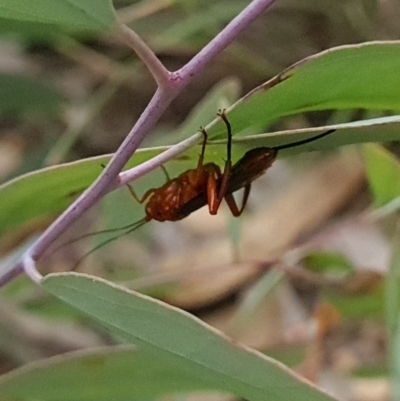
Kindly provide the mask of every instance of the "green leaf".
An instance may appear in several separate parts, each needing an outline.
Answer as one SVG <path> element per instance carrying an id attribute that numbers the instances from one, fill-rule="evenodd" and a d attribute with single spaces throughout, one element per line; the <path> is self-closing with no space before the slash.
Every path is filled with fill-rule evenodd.
<path id="1" fill-rule="evenodd" d="M 108 162 L 111 156 L 96 157 L 39 170 L 19 177 L 5 184 L 0 187 L 0 234 L 36 218 L 51 216 L 61 212 L 82 192 L 92 184 L 102 171 L 102 166 Z M 394 139 L 399 137 L 399 131 L 397 126 L 400 121 L 400 117 L 364 121 L 358 125 L 353 123 L 337 125 L 338 132 L 330 136 L 302 147 L 286 150 L 282 153 L 296 154 L 306 149 L 321 150 L 350 143 L 360 142 L 371 140 L 379 135 L 379 139 L 386 140 Z M 305 132 L 293 131 L 289 133 L 278 133 L 274 135 L 262 135 L 240 139 L 241 146 L 235 145 L 234 157 L 242 156 L 245 150 L 252 147 L 269 146 L 295 141 L 304 138 Z M 199 148 L 194 148 L 185 153 L 184 159 L 171 161 L 167 166 L 168 170 L 172 177 L 185 170 L 196 166 L 199 153 Z M 143 162 L 156 155 L 167 148 L 160 148 L 144 149 L 135 154 L 125 168 L 130 168 Z M 224 146 L 209 144 L 206 152 L 207 160 L 220 161 L 221 166 L 226 155 L 226 150 Z M 152 183 L 144 179 L 139 186 L 135 181 L 135 189 L 139 189 L 138 194 L 143 193 L 147 189 L 154 187 Z M 133 201 L 131 207 L 136 207 Z M 135 220 L 134 213 L 131 221 Z M 282 139 L 283 137 L 292 139 Z"/>
<path id="2" fill-rule="evenodd" d="M 156 300 L 93 277 L 76 274 L 61 274 L 47 276 L 42 282 L 45 289 L 69 304 L 99 321 L 117 335 L 135 344 L 138 351 L 112 352 L 100 352 L 95 355 L 72 359 L 59 357 L 7 375 L 0 382 L 0 392 L 3 398 L 25 400 L 39 399 L 43 401 L 49 400 L 119 400 L 136 399 L 164 394 L 206 389 L 232 393 L 244 399 L 264 401 L 267 393 L 269 401 L 291 399 L 312 401 L 333 400 L 328 396 L 320 392 L 284 366 L 262 354 L 233 342 L 223 335 L 187 313 Z"/>
<path id="3" fill-rule="evenodd" d="M 400 164 L 396 157 L 384 148 L 378 145 L 370 144 L 364 146 L 364 153 L 367 175 L 369 184 L 374 197 L 374 202 L 376 207 L 381 207 L 399 197 L 400 197 Z"/>
<path id="4" fill-rule="evenodd" d="M 113 6 L 111 0 L 36 0 L 31 2 L 23 0 L 0 0 L 0 17 L 10 19 L 25 21 L 54 24 L 77 29 L 96 30 L 111 29 L 115 23 L 115 16 Z"/>
<path id="5" fill-rule="evenodd" d="M 371 142 L 386 142 L 395 141 L 400 139 L 400 114 L 394 116 L 377 118 L 357 121 L 349 123 L 336 124 L 318 128 L 299 129 L 288 131 L 283 131 L 265 134 L 251 135 L 234 139 L 234 148 L 240 146 L 244 150 L 250 149 L 263 146 L 272 147 L 294 142 L 317 135 L 322 132 L 331 129 L 337 130 L 333 134 L 303 146 L 286 149 L 280 152 L 279 155 L 299 154 L 300 153 L 315 150 L 328 150 L 347 145 Z M 223 141 L 215 141 L 215 143 L 220 143 Z"/>
<path id="6" fill-rule="evenodd" d="M 138 397 L 153 397 L 168 393 L 195 390 L 205 390 L 206 386 L 199 380 L 195 384 L 190 372 L 186 372 L 167 363 L 161 363 L 157 355 L 143 350 L 136 350 L 126 346 L 124 347 L 111 347 L 100 350 L 80 352 L 76 352 L 62 357 L 51 358 L 15 371 L 0 378 L 0 390 L 3 397 L 18 398 L 20 400 L 30 400 L 34 397 L 40 397 L 40 401 L 88 400 L 109 401 L 141 399 Z M 8 401 L 7 398 L 2 398 L 3 401 Z"/>
<path id="7" fill-rule="evenodd" d="M 49 86 L 33 80 L 20 76 L 5 74 L 0 74 L 0 116 L 8 115 L 17 115 L 28 112 L 41 112 L 54 114 L 61 105 L 61 97 L 51 88 Z"/>
<path id="8" fill-rule="evenodd" d="M 364 109 L 379 110 L 400 110 L 400 93 L 397 89 L 400 85 L 400 75 L 396 73 L 400 68 L 400 40 L 390 42 L 374 42 L 337 47 L 309 57 L 288 68 L 276 77 L 256 88 L 233 105 L 229 114 L 230 121 L 236 132 L 243 134 L 255 133 L 283 117 L 309 111 L 326 110 Z M 219 122 L 210 131 L 210 137 L 224 135 L 224 126 Z"/>
<path id="9" fill-rule="evenodd" d="M 21 43 L 41 43 L 41 44 L 54 42 L 55 40 L 60 38 L 61 34 L 64 39 L 66 29 L 62 29 L 62 27 L 52 24 L 48 24 L 28 21 L 12 20 L 13 19 L 0 18 L 0 35 L 3 37 L 11 37 Z"/>

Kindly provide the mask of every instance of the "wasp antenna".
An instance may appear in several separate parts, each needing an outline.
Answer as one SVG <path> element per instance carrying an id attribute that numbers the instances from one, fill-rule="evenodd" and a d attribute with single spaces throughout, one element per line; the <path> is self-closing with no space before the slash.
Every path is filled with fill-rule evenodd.
<path id="1" fill-rule="evenodd" d="M 172 180 L 171 179 L 168 172 L 164 166 L 165 165 L 162 165 L 160 166 L 163 171 L 164 175 L 165 174 L 167 182 L 168 181 Z"/>
<path id="2" fill-rule="evenodd" d="M 115 241 L 116 240 L 122 236 L 126 235 L 134 231 L 139 228 L 143 225 L 148 221 L 146 218 L 144 218 L 131 224 L 125 227 L 125 228 L 129 228 L 122 233 L 112 237 L 101 243 L 84 254 L 75 264 L 71 270 L 72 271 L 76 271 L 77 268 L 82 262 L 84 260 L 90 255 L 99 249 L 108 244 Z M 106 230 L 105 230 L 99 233 L 111 232 L 114 229 Z M 115 229 L 116 230 L 121 230 L 124 228 Z"/>
<path id="3" fill-rule="evenodd" d="M 81 235 L 63 243 L 54 249 L 51 254 L 52 255 L 56 252 L 62 248 L 66 246 L 74 243 L 86 238 L 92 237 L 98 235 L 115 232 L 122 231 L 129 229 L 136 226 L 137 224 L 148 221 L 146 220 L 148 219 L 144 218 L 140 220 L 133 223 L 127 224 L 129 225 L 114 228 L 97 231 Z"/>
<path id="4" fill-rule="evenodd" d="M 271 148 L 278 151 L 279 150 L 286 149 L 299 146 L 315 141 L 324 137 L 336 131 L 335 129 L 332 129 L 327 131 L 310 138 L 287 144 L 278 146 Z"/>

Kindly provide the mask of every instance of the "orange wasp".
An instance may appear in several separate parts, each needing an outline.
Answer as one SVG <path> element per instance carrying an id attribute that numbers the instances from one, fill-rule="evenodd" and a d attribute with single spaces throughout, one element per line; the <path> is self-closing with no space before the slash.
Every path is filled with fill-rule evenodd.
<path id="1" fill-rule="evenodd" d="M 99 248 L 116 239 L 135 230 L 149 221 L 153 220 L 160 221 L 177 221 L 183 219 L 193 212 L 208 204 L 210 214 L 216 215 L 224 198 L 232 213 L 236 217 L 241 215 L 247 203 L 251 188 L 252 182 L 265 173 L 275 160 L 280 150 L 291 148 L 309 143 L 333 133 L 333 129 L 310 138 L 287 144 L 274 147 L 261 147 L 252 149 L 246 152 L 242 158 L 232 165 L 231 157 L 232 141 L 232 131 L 231 126 L 224 112 L 220 111 L 217 115 L 223 120 L 227 128 L 227 158 L 222 173 L 219 166 L 212 162 L 204 164 L 204 157 L 207 140 L 207 132 L 201 128 L 203 135 L 202 149 L 196 168 L 185 171 L 177 177 L 172 179 L 168 178 L 166 183 L 160 187 L 149 189 L 140 199 L 136 194 L 133 188 L 128 184 L 128 188 L 133 197 L 141 204 L 147 202 L 145 208 L 145 217 L 129 225 L 115 229 L 105 230 L 81 236 L 73 241 L 92 235 L 125 230 L 122 234 L 112 237 L 91 250 L 82 257 L 78 263 L 87 256 Z M 232 194 L 241 188 L 245 188 L 240 206 L 239 208 Z"/>
<path id="2" fill-rule="evenodd" d="M 146 222 L 151 220 L 164 221 L 175 221 L 183 219 L 191 213 L 208 204 L 210 214 L 214 215 L 218 212 L 221 202 L 225 199 L 234 217 L 240 216 L 246 205 L 251 188 L 251 183 L 263 174 L 272 165 L 276 158 L 279 150 L 295 147 L 317 140 L 334 132 L 336 130 L 330 130 L 310 138 L 292 143 L 269 148 L 261 147 L 247 151 L 241 159 L 233 165 L 231 161 L 232 135 L 231 126 L 224 112 L 219 112 L 218 116 L 223 120 L 227 128 L 227 158 L 223 171 L 214 163 L 203 164 L 207 138 L 206 130 L 200 129 L 204 137 L 200 157 L 196 168 L 185 171 L 176 178 L 168 180 L 163 186 L 148 190 L 140 200 L 130 185 L 128 187 L 132 195 L 140 204 L 147 201 L 145 209 L 146 216 L 142 221 Z M 232 194 L 243 187 L 244 191 L 241 205 L 239 208 Z"/>

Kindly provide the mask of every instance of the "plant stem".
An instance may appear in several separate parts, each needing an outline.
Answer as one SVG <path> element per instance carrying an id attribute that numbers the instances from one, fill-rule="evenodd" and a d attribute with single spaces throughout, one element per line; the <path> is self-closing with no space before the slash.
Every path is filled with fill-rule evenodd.
<path id="1" fill-rule="evenodd" d="M 190 61 L 186 65 L 176 72 L 169 72 L 161 63 L 138 35 L 122 24 L 118 25 L 120 34 L 130 46 L 134 49 L 153 75 L 159 87 L 148 105 L 99 178 L 49 227 L 27 251 L 15 266 L 13 271 L 0 278 L 0 288 L 23 271 L 29 270 L 29 276 L 34 277 L 36 282 L 39 276 L 35 268 L 35 263 L 42 255 L 55 239 L 59 237 L 65 230 L 69 226 L 88 209 L 112 189 L 126 183 L 127 179 L 131 180 L 160 165 L 197 142 L 198 138 L 194 137 L 175 146 L 167 151 L 165 156 L 159 156 L 139 167 L 118 177 L 123 167 L 138 147 L 148 132 L 154 127 L 158 120 L 169 105 L 188 84 L 224 49 L 237 38 L 242 31 L 277 0 L 254 0 L 235 18 L 209 43 Z"/>
<path id="2" fill-rule="evenodd" d="M 133 168 L 120 173 L 118 178 L 118 182 L 115 188 L 121 187 L 142 176 L 166 163 L 168 161 L 174 158 L 199 142 L 203 137 L 201 133 L 199 133 L 177 144 L 170 147 L 170 148 L 159 155 Z"/>
<path id="3" fill-rule="evenodd" d="M 168 81 L 171 73 L 167 70 L 154 53 L 137 34 L 125 25 L 119 22 L 118 29 L 121 37 L 136 53 L 146 66 L 160 88 L 168 85 Z"/>

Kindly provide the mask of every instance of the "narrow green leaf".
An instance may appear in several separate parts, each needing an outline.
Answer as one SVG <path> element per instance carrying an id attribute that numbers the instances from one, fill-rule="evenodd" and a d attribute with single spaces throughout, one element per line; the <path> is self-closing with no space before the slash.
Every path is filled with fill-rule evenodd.
<path id="1" fill-rule="evenodd" d="M 109 161 L 110 155 L 100 157 L 90 158 L 40 170 L 19 177 L 5 184 L 0 187 L 0 234 L 32 219 L 57 214 L 63 210 L 84 190 L 98 177 L 102 170 L 101 166 Z M 399 139 L 399 132 L 400 116 L 390 117 L 336 125 L 337 132 L 327 137 L 307 145 L 286 150 L 281 154 L 295 154 L 310 150 L 325 150 L 348 144 L 361 143 L 373 140 L 392 140 Z M 265 146 L 269 147 L 292 142 L 316 135 L 321 129 L 314 130 L 301 130 L 254 136 L 242 138 L 234 144 L 234 160 L 242 156 L 244 152 L 250 148 Z M 185 153 L 185 160 L 178 160 L 168 163 L 168 170 L 173 178 L 186 169 L 195 167 L 199 154 L 199 148 L 194 148 Z M 143 149 L 135 154 L 125 168 L 130 168 L 145 161 L 166 149 L 166 147 Z M 218 145 L 213 146 L 210 142 L 206 152 L 206 158 L 222 165 L 226 156 L 226 147 Z M 151 188 L 152 184 L 148 183 L 144 190 Z"/>
<path id="2" fill-rule="evenodd" d="M 152 354 L 143 350 L 137 350 L 127 346 L 123 347 L 111 347 L 98 350 L 72 353 L 65 356 L 48 359 L 22 368 L 0 378 L 0 390 L 4 401 L 15 399 L 31 401 L 35 397 L 43 401 L 96 400 L 101 401 L 142 399 L 139 397 L 154 397 L 168 393 L 195 390 L 203 390 L 207 388 L 200 379 L 194 384 L 191 371 L 184 371 L 167 363 L 161 363 L 156 354 Z"/>
<path id="3" fill-rule="evenodd" d="M 243 134 L 256 133 L 280 118 L 308 111 L 325 110 L 365 109 L 378 110 L 400 110 L 400 93 L 397 89 L 400 85 L 400 75 L 396 73 L 400 68 L 400 41 L 387 42 L 368 42 L 356 45 L 350 45 L 333 48 L 305 59 L 288 68 L 276 77 L 256 88 L 233 105 L 229 114 L 229 118 L 236 131 Z M 217 136 L 223 136 L 224 128 L 222 124 L 218 123 L 210 131 L 210 137 Z"/>
<path id="4" fill-rule="evenodd" d="M 115 334 L 135 344 L 138 348 L 138 354 L 128 352 L 125 356 L 116 354 L 109 359 L 103 355 L 95 356 L 85 362 L 83 356 L 80 370 L 74 372 L 71 366 L 79 361 L 59 357 L 52 363 L 39 364 L 4 377 L 0 382 L 0 393 L 10 399 L 28 400 L 39 399 L 43 401 L 54 400 L 55 394 L 58 401 L 69 400 L 123 400 L 138 396 L 148 396 L 193 390 L 206 389 L 228 392 L 249 400 L 264 400 L 267 394 L 269 401 L 291 399 L 312 401 L 333 400 L 328 396 L 318 391 L 311 383 L 307 383 L 283 365 L 262 354 L 233 342 L 217 331 L 187 313 L 158 301 L 94 277 L 75 274 L 48 275 L 42 282 L 44 288 L 65 302 L 95 319 Z M 155 376 L 160 383 L 150 385 Z M 118 386 L 110 384 L 114 377 Z M 110 393 L 107 384 L 114 390 Z"/>

